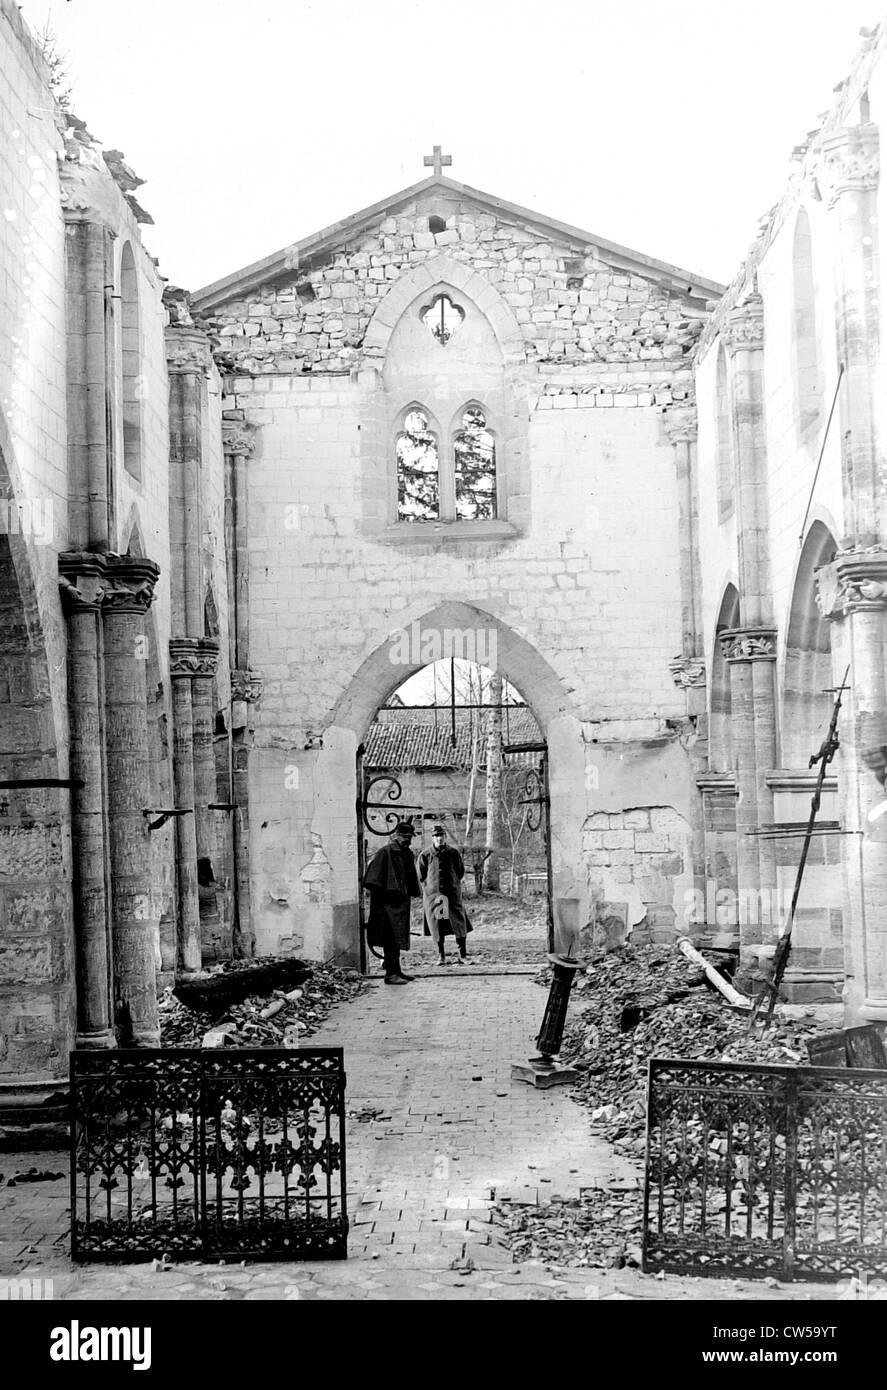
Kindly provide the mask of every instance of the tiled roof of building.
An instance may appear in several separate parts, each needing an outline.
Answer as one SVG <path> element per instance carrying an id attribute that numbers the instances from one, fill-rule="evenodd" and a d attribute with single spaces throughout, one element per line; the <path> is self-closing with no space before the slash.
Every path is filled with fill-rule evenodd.
<path id="1" fill-rule="evenodd" d="M 426 710 L 387 708 L 380 711 L 366 738 L 364 762 L 367 767 L 409 769 L 429 768 L 440 769 L 466 769 L 471 767 L 472 734 L 478 715 L 485 721 L 489 717 L 478 711 L 456 710 L 456 747 L 451 740 L 450 710 L 430 707 Z M 534 743 L 542 740 L 539 727 L 529 710 L 522 706 L 509 708 L 503 715 L 502 737 L 506 744 Z M 485 766 L 485 738 L 481 739 L 480 767 Z"/>

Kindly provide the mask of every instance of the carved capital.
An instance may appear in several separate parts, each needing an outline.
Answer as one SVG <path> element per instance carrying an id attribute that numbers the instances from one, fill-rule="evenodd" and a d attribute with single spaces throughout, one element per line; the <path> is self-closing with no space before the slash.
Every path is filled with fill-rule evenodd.
<path id="1" fill-rule="evenodd" d="M 198 645 L 200 669 L 194 674 L 201 677 L 214 677 L 217 673 L 219 661 L 219 642 L 218 638 L 205 637 L 198 639 Z"/>
<path id="2" fill-rule="evenodd" d="M 818 184 L 830 208 L 835 206 L 843 194 L 869 191 L 877 188 L 879 173 L 879 141 L 877 129 L 873 124 L 842 129 L 826 137 L 820 145 L 820 158 L 815 171 Z"/>
<path id="3" fill-rule="evenodd" d="M 203 332 L 192 327 L 170 325 L 165 331 L 167 365 L 170 374 L 204 374 L 210 370 L 212 359 L 209 341 Z"/>
<path id="4" fill-rule="evenodd" d="M 244 422 L 236 421 L 223 421 L 222 430 L 223 450 L 225 454 L 232 455 L 251 456 L 254 450 L 257 427 Z"/>
<path id="5" fill-rule="evenodd" d="M 100 609 L 105 589 L 105 576 L 108 557 L 103 554 L 87 552 L 67 552 L 59 555 L 58 559 L 60 596 L 66 612 Z"/>
<path id="6" fill-rule="evenodd" d="M 170 676 L 174 679 L 211 678 L 216 674 L 219 657 L 219 645 L 217 639 L 205 638 L 176 638 L 170 640 L 169 646 L 170 660 Z"/>
<path id="7" fill-rule="evenodd" d="M 261 697 L 263 688 L 262 677 L 251 670 L 233 670 L 231 674 L 231 682 L 232 700 L 255 704 Z"/>
<path id="8" fill-rule="evenodd" d="M 772 661 L 776 659 L 776 630 L 772 628 L 750 627 L 727 630 L 718 635 L 724 657 L 729 662 L 765 660 Z"/>
<path id="9" fill-rule="evenodd" d="M 764 338 L 763 302 L 760 295 L 752 294 L 728 313 L 722 329 L 722 336 L 726 349 L 733 354 L 742 351 L 762 350 Z"/>
<path id="10" fill-rule="evenodd" d="M 106 581 L 102 599 L 103 611 L 113 613 L 133 613 L 144 614 L 150 607 L 160 569 L 156 563 L 146 558 L 129 556 L 109 555 L 107 559 Z"/>
<path id="11" fill-rule="evenodd" d="M 887 605 L 887 551 L 873 551 L 864 553 L 843 555 L 816 572 L 816 603 L 822 615 L 831 621 L 843 619 L 849 612 L 884 609 Z"/>
<path id="12" fill-rule="evenodd" d="M 673 443 L 686 442 L 695 442 L 697 438 L 697 417 L 695 408 L 689 409 L 685 407 L 672 407 L 663 411 L 663 424 L 666 434 Z"/>
<path id="13" fill-rule="evenodd" d="M 668 664 L 675 684 L 675 685 L 682 688 L 704 688 L 706 683 L 706 675 L 704 658 L 698 657 L 677 657 Z"/>
<path id="14" fill-rule="evenodd" d="M 199 663 L 199 657 L 198 638 L 175 638 L 169 640 L 169 652 L 170 664 L 169 671 L 171 679 L 189 679 L 195 674 L 195 668 Z"/>

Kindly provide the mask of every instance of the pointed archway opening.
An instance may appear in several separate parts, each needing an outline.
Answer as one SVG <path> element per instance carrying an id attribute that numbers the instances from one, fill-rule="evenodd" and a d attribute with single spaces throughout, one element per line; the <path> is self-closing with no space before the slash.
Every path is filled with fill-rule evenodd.
<path id="1" fill-rule="evenodd" d="M 77 963 L 74 952 L 70 855 L 70 784 L 58 751 L 47 640 L 38 603 L 36 548 L 46 538 L 35 533 L 27 509 L 18 505 L 0 440 L 0 925 L 2 932 L 0 983 L 0 1099 L 11 1096 L 18 1086 L 57 1082 L 67 1076 L 67 1058 L 75 1039 Z"/>
<path id="2" fill-rule="evenodd" d="M 411 907 L 411 969 L 535 963 L 553 944 L 552 889 L 547 750 L 543 729 L 518 687 L 491 666 L 451 655 L 428 663 L 402 681 L 379 706 L 357 754 L 358 876 L 361 884 L 367 866 L 401 820 L 410 821 L 415 833 L 413 847 L 423 894 Z M 369 896 L 361 893 L 361 968 L 373 971 L 378 950 L 367 943 Z"/>

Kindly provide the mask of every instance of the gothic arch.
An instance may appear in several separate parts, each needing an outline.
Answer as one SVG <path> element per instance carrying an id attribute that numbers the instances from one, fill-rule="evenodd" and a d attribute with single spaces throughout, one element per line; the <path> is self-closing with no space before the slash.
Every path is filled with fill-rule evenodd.
<path id="1" fill-rule="evenodd" d="M 214 596 L 212 585 L 208 584 L 206 590 L 204 602 L 204 636 L 218 639 L 220 635 L 220 629 L 218 611 Z"/>
<path id="2" fill-rule="evenodd" d="M 398 279 L 376 309 L 364 337 L 364 349 L 381 356 L 386 353 L 393 332 L 401 317 L 417 297 L 433 290 L 450 288 L 468 297 L 486 317 L 497 340 L 505 363 L 523 362 L 525 358 L 524 338 L 513 312 L 497 289 L 481 275 L 448 256 L 440 255 L 431 258 Z"/>
<path id="3" fill-rule="evenodd" d="M 22 786 L 0 792 L 0 916 L 10 968 L 0 988 L 0 1077 L 22 1081 L 43 1081 L 64 1075 L 74 1036 L 75 1014 L 72 905 L 70 875 L 70 794 L 59 789 Z M 18 503 L 24 496 L 5 422 L 0 417 L 0 500 L 4 524 L 0 532 L 0 779 L 59 778 L 66 772 L 60 764 L 45 628 L 40 609 L 39 570 L 32 536 L 20 533 Z"/>
<path id="4" fill-rule="evenodd" d="M 140 519 L 137 504 L 133 503 L 122 531 L 122 554 L 138 558 L 145 558 L 146 554 L 143 539 Z"/>
<path id="5" fill-rule="evenodd" d="M 799 441 L 812 449 L 816 446 L 822 405 L 821 369 L 816 323 L 816 300 L 810 220 L 806 209 L 801 205 L 796 216 L 792 248 L 792 369 L 795 421 Z"/>
<path id="6" fill-rule="evenodd" d="M 127 240 L 121 250 L 119 278 L 119 295 L 120 315 L 118 339 L 119 345 L 119 370 L 123 455 L 124 469 L 137 481 L 142 481 L 142 397 L 140 372 L 141 368 L 141 334 L 138 275 L 131 242 Z"/>
<path id="7" fill-rule="evenodd" d="M 541 654 L 525 639 L 489 613 L 463 602 L 447 601 L 422 615 L 404 616 L 403 627 L 409 632 L 413 621 L 423 633 L 435 630 L 495 634 L 497 653 L 496 669 L 522 693 L 543 732 L 560 715 L 574 713 L 568 694 L 560 678 Z M 331 713 L 329 724 L 354 731 L 359 743 L 363 740 L 379 708 L 406 679 L 428 663 L 420 659 L 407 663 L 393 664 L 391 658 L 391 637 L 379 645 L 355 672 L 350 683 Z"/>
<path id="8" fill-rule="evenodd" d="M 792 596 L 786 625 L 781 720 L 783 766 L 806 768 L 810 756 L 822 742 L 831 712 L 832 697 L 824 692 L 833 684 L 830 623 L 819 610 L 816 601 L 816 570 L 832 560 L 838 548 L 834 529 L 819 518 L 810 525 L 798 560 L 791 591 Z"/>
<path id="9" fill-rule="evenodd" d="M 734 582 L 728 581 L 724 587 L 715 624 L 711 661 L 710 766 L 712 771 L 724 772 L 733 770 L 730 675 L 728 665 L 721 648 L 719 633 L 737 627 L 740 621 L 740 600 L 738 588 Z"/>

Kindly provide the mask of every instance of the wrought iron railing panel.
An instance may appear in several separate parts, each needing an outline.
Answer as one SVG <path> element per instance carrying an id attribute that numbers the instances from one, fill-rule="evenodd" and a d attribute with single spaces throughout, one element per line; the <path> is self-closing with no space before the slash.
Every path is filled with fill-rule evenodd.
<path id="1" fill-rule="evenodd" d="M 74 1052 L 71 1056 L 71 1170 L 72 1258 L 79 1260 L 135 1259 L 156 1257 L 298 1259 L 345 1258 L 347 1233 L 343 1052 L 338 1048 L 299 1049 L 157 1050 Z"/>
<path id="2" fill-rule="evenodd" d="M 837 1279 L 860 1272 L 887 1277 L 887 1072 L 753 1065 L 652 1059 L 649 1065 L 643 1256 L 643 1269 L 722 1276 L 773 1275 L 783 1278 Z"/>

